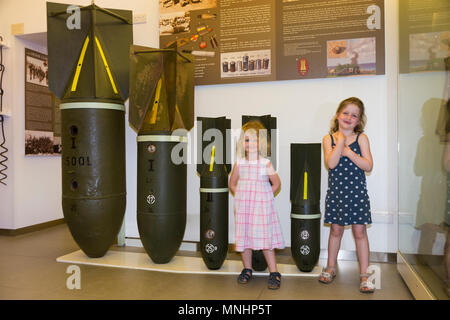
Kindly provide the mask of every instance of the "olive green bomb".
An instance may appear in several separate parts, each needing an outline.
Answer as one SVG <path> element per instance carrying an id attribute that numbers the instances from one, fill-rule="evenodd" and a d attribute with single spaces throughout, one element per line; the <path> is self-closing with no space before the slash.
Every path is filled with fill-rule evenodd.
<path id="1" fill-rule="evenodd" d="M 315 143 L 311 144 L 291 144 L 291 181 L 290 185 L 291 213 L 291 250 L 292 256 L 299 270 L 303 272 L 311 272 L 318 261 L 320 253 L 320 189 L 321 167 L 321 144 Z"/>
<path id="2" fill-rule="evenodd" d="M 62 161 L 62 204 L 64 217 L 74 239 L 86 255 L 93 258 L 103 256 L 115 240 L 122 224 L 126 205 L 125 161 L 125 113 L 124 102 L 128 96 L 129 67 L 128 60 L 129 47 L 132 43 L 132 12 L 126 10 L 104 9 L 93 4 L 85 7 L 47 2 L 47 35 L 49 70 L 49 88 L 57 98 L 61 99 Z"/>
<path id="3" fill-rule="evenodd" d="M 181 54 L 173 47 L 166 49 L 156 49 L 133 45 L 130 50 L 130 81 L 129 124 L 138 133 L 137 140 L 137 221 L 140 238 L 145 250 L 154 263 L 167 263 L 174 257 L 182 242 L 186 225 L 186 191 L 187 167 L 186 163 L 187 151 L 187 132 L 194 126 L 194 70 L 193 55 Z"/>
<path id="4" fill-rule="evenodd" d="M 197 171 L 200 176 L 200 247 L 203 261 L 208 268 L 212 270 L 219 269 L 222 265 L 227 255 L 229 226 L 228 220 L 229 202 L 228 175 L 231 169 L 230 158 L 230 149 L 231 139 L 229 135 L 231 126 L 231 120 L 224 117 L 212 118 L 197 117 L 198 127 L 198 149 L 199 154 L 196 156 L 201 160 L 197 167 Z M 216 129 L 211 136 L 212 141 L 208 141 L 209 135 L 206 133 L 212 129 Z"/>

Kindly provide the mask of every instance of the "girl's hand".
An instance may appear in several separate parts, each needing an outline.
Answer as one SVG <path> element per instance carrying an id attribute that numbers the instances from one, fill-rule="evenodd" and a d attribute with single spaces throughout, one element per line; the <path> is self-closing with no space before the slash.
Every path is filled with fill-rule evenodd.
<path id="1" fill-rule="evenodd" d="M 354 152 L 347 146 L 345 146 L 342 152 L 342 156 L 343 156 L 347 157 L 351 159 L 351 158 L 354 154 Z"/>
<path id="2" fill-rule="evenodd" d="M 366 172 L 370 172 L 372 170 L 373 166 L 373 161 L 372 156 L 370 150 L 369 141 L 366 135 L 365 134 L 361 134 L 359 139 L 358 141 L 361 151 L 361 156 L 358 155 L 350 150 L 346 150 L 346 156 L 358 167 Z M 346 149 L 350 149 L 347 146 Z"/>
<path id="3" fill-rule="evenodd" d="M 336 145 L 343 144 L 345 144 L 345 137 L 343 133 L 339 131 L 337 131 L 335 135 L 336 141 Z"/>

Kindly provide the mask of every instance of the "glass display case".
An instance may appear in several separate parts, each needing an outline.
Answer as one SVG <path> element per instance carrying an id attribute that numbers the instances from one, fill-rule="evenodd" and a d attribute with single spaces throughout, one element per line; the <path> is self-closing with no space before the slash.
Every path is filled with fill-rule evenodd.
<path id="1" fill-rule="evenodd" d="M 418 1 L 400 0 L 399 35 L 398 119 L 399 167 L 399 227 L 398 234 L 399 238 L 398 269 L 414 296 L 420 299 L 449 299 L 450 291 L 449 227 L 450 219 L 450 106 L 449 102 L 450 82 L 450 0 Z"/>

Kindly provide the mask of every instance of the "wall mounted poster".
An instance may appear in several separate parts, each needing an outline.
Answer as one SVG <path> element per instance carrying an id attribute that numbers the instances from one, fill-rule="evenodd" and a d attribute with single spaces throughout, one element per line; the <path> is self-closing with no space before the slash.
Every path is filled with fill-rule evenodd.
<path id="1" fill-rule="evenodd" d="M 160 0 L 160 47 L 165 48 L 176 42 L 179 50 L 196 54 L 195 79 L 197 85 L 318 78 L 385 74 L 384 39 L 384 0 Z"/>
<path id="2" fill-rule="evenodd" d="M 25 155 L 59 155 L 61 152 L 61 123 L 60 118 L 59 103 L 56 98 L 52 95 L 48 88 L 48 62 L 47 55 L 29 49 L 25 49 Z"/>
<path id="3" fill-rule="evenodd" d="M 450 57 L 450 0 L 432 0 L 422 1 L 400 0 L 400 14 L 399 18 L 400 24 L 400 73 L 407 73 L 437 71 L 441 71 L 446 70 L 446 63 L 450 66 L 450 62 L 448 57 Z"/>

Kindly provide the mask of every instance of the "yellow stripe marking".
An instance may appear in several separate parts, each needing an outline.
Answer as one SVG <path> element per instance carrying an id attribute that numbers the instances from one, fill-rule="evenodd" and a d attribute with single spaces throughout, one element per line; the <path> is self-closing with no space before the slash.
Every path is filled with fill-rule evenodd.
<path id="1" fill-rule="evenodd" d="M 304 187 L 303 200 L 307 200 L 307 184 L 308 178 L 306 170 L 304 173 Z"/>
<path id="2" fill-rule="evenodd" d="M 72 85 L 71 90 L 72 92 L 76 91 L 78 81 L 85 55 L 89 41 L 89 36 L 87 36 L 83 45 L 83 46 L 77 65 L 75 74 Z"/>
<path id="3" fill-rule="evenodd" d="M 95 37 L 96 43 L 103 61 L 105 67 L 108 75 L 115 94 L 118 94 L 118 92 L 115 84 L 109 67 L 107 62 L 103 51 L 99 41 L 97 37 Z"/>
<path id="4" fill-rule="evenodd" d="M 160 98 L 162 83 L 162 78 L 160 78 L 158 82 L 156 90 L 154 103 L 150 119 L 150 124 L 155 124 L 156 122 L 158 110 L 159 106 Z"/>
<path id="5" fill-rule="evenodd" d="M 213 167 L 215 155 L 215 146 L 213 146 L 212 149 L 211 155 L 210 166 L 209 171 L 211 172 L 213 171 Z"/>

